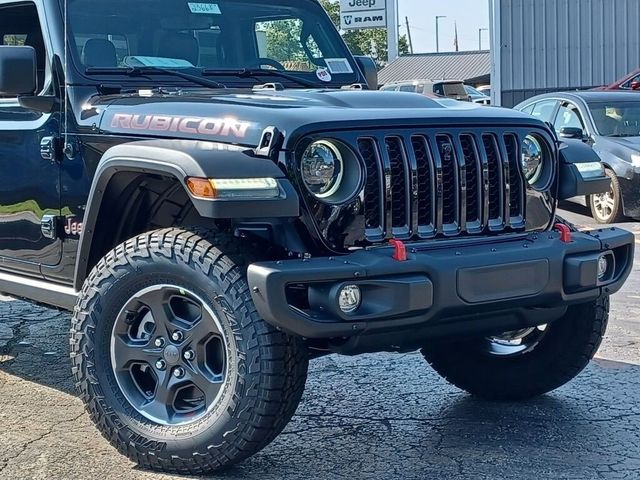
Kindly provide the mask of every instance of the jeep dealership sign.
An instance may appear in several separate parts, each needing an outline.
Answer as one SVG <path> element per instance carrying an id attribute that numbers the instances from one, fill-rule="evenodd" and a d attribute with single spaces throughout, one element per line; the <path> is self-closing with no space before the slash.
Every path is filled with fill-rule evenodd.
<path id="1" fill-rule="evenodd" d="M 341 20 L 341 28 L 344 30 L 354 30 L 372 28 L 383 28 L 387 27 L 387 17 L 386 0 L 340 0 L 341 10 L 340 14 Z"/>

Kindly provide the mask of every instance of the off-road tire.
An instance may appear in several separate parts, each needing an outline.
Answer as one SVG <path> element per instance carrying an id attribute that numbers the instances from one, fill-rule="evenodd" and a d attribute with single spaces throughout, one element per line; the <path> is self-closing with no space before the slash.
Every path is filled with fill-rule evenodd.
<path id="1" fill-rule="evenodd" d="M 615 173 L 609 169 L 605 170 L 606 175 L 611 181 L 611 195 L 615 204 L 612 209 L 612 213 L 608 216 L 604 216 L 599 213 L 595 203 L 595 196 L 593 195 L 587 197 L 588 203 L 592 216 L 597 223 L 602 224 L 612 224 L 624 222 L 627 218 L 624 214 L 623 202 L 621 189 L 619 181 Z"/>
<path id="2" fill-rule="evenodd" d="M 548 330 L 534 349 L 520 355 L 503 357 L 492 355 L 482 350 L 483 338 L 475 338 L 449 342 L 441 342 L 435 341 L 422 349 L 423 355 L 435 370 L 450 383 L 474 395 L 485 399 L 503 401 L 523 400 L 547 393 L 567 383 L 579 374 L 594 356 L 598 349 L 605 333 L 608 319 L 609 297 L 602 297 L 596 301 L 578 305 L 570 306 L 564 317 L 550 324 Z"/>
<path id="3" fill-rule="evenodd" d="M 84 285 L 74 312 L 70 339 L 74 378 L 90 416 L 101 432 L 119 451 L 144 468 L 174 473 L 199 475 L 222 469 L 249 457 L 268 445 L 282 430 L 293 416 L 304 390 L 308 364 L 308 354 L 302 341 L 277 331 L 258 316 L 250 295 L 239 240 L 215 232 L 166 229 L 143 234 L 120 245 L 106 255 L 93 270 Z M 158 425 L 140 415 L 124 397 L 115 380 L 108 353 L 112 326 L 119 310 L 131 291 L 169 280 L 197 292 L 219 315 L 234 355 L 234 366 L 217 407 L 195 423 L 177 426 Z"/>

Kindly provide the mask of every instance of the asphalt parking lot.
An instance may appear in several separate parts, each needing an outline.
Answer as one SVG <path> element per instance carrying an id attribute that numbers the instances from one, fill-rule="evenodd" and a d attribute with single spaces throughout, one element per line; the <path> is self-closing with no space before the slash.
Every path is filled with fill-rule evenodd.
<path id="1" fill-rule="evenodd" d="M 550 395 L 521 404 L 493 404 L 476 400 L 450 386 L 440 379 L 417 354 L 379 354 L 354 358 L 328 357 L 312 362 L 306 394 L 291 424 L 271 446 L 249 461 L 218 477 L 226 479 L 332 479 L 336 478 L 417 479 L 640 479 L 640 289 L 640 270 L 636 269 L 623 291 L 614 298 L 608 334 L 595 362 L 575 381 Z M 90 479 L 167 479 L 171 477 L 141 471 L 114 451 L 92 425 L 73 389 L 67 357 L 68 314 L 4 298 L 0 302 L 0 479 Z M 566 218 L 584 226 L 590 223 L 581 207 L 572 207 Z M 640 223 L 629 223 L 624 226 L 637 232 L 640 243 Z"/>

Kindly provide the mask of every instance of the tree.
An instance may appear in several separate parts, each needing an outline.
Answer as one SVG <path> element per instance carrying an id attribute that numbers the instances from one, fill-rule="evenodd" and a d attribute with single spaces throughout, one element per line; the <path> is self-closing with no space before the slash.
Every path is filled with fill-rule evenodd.
<path id="1" fill-rule="evenodd" d="M 371 56 L 380 67 L 385 65 L 388 60 L 387 34 L 386 29 L 366 29 L 368 30 L 347 31 L 342 33 L 343 38 L 352 52 L 356 55 L 364 55 Z M 340 30 L 340 8 L 339 3 L 335 0 L 320 0 L 322 5 L 328 13 L 336 27 Z M 410 53 L 406 34 L 399 37 L 399 53 L 402 55 Z"/>

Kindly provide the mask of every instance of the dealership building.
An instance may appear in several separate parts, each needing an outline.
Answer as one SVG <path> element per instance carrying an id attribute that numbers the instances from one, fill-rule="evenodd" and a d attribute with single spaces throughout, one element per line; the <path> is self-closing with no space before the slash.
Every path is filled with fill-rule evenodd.
<path id="1" fill-rule="evenodd" d="M 434 53 L 402 56 L 380 71 L 380 82 L 384 84 L 393 82 L 424 79 L 451 79 L 462 80 L 471 85 L 492 84 L 492 104 L 510 107 L 537 94 L 565 90 L 587 89 L 609 84 L 640 67 L 640 0 L 488 0 L 491 26 L 491 51 Z"/>
<path id="2" fill-rule="evenodd" d="M 640 0 L 490 0 L 492 47 L 492 67 L 491 76 L 493 104 L 511 107 L 529 97 L 542 93 L 564 90 L 585 89 L 609 84 L 640 66 Z"/>

